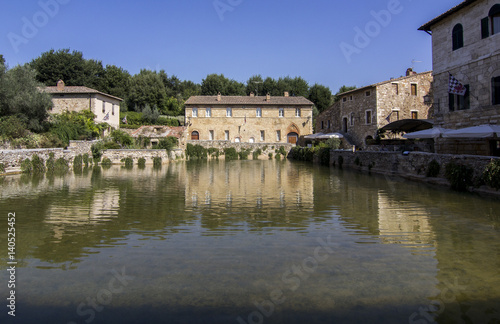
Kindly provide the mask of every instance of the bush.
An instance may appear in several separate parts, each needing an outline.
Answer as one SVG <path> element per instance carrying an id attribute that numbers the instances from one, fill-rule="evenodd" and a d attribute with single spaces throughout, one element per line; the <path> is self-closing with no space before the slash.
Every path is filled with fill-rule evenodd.
<path id="1" fill-rule="evenodd" d="M 110 135 L 115 143 L 119 144 L 121 147 L 128 146 L 133 144 L 133 138 L 127 133 L 123 131 L 119 130 L 114 130 Z"/>
<path id="2" fill-rule="evenodd" d="M 5 165 L 2 163 L 0 163 L 0 173 L 5 173 Z"/>
<path id="3" fill-rule="evenodd" d="M 238 155 L 241 161 L 242 160 L 247 160 L 249 155 L 251 151 L 252 150 L 246 149 L 242 149 L 238 154 Z"/>
<path id="4" fill-rule="evenodd" d="M 164 149 L 168 152 L 172 151 L 174 148 L 178 146 L 178 140 L 177 138 L 172 136 L 168 136 L 167 138 L 164 138 L 159 141 L 158 146 L 159 149 Z"/>
<path id="5" fill-rule="evenodd" d="M 482 176 L 485 183 L 489 186 L 495 189 L 500 189 L 500 159 L 495 159 L 497 160 L 492 160 L 487 166 L 484 171 Z"/>
<path id="6" fill-rule="evenodd" d="M 31 159 L 32 170 L 34 174 L 40 174 L 45 173 L 46 170 L 44 160 L 40 158 L 37 154 L 34 154 Z"/>
<path id="7" fill-rule="evenodd" d="M 429 164 L 426 174 L 427 177 L 436 177 L 439 175 L 440 169 L 440 165 L 434 158 Z"/>
<path id="8" fill-rule="evenodd" d="M 255 150 L 252 154 L 253 156 L 253 160 L 257 160 L 262 153 L 262 150 L 260 149 Z"/>
<path id="9" fill-rule="evenodd" d="M 329 138 L 325 143 L 330 149 L 334 149 L 335 150 L 339 149 L 341 144 L 341 140 L 337 138 Z"/>
<path id="10" fill-rule="evenodd" d="M 91 146 L 91 150 L 93 158 L 96 161 L 100 161 L 100 160 L 102 156 L 103 143 L 101 142 L 94 144 Z"/>
<path id="11" fill-rule="evenodd" d="M 281 155 L 282 157 L 281 153 L 276 153 L 275 155 L 275 159 L 278 161 L 282 160 L 281 159 Z"/>
<path id="12" fill-rule="evenodd" d="M 102 147 L 103 150 L 114 149 L 120 149 L 122 148 L 119 143 L 113 142 L 105 142 Z"/>
<path id="13" fill-rule="evenodd" d="M 160 157 L 154 157 L 153 160 L 153 166 L 156 167 L 161 167 L 162 165 L 162 158 Z"/>
<path id="14" fill-rule="evenodd" d="M 330 162 L 330 148 L 322 148 L 318 150 L 317 155 L 318 153 L 320 163 L 323 165 L 329 166 Z"/>
<path id="15" fill-rule="evenodd" d="M 0 119 L 0 135 L 6 138 L 10 139 L 21 138 L 25 136 L 29 133 L 26 128 L 27 126 L 21 119 L 16 116 L 7 116 L 9 117 L 4 117 Z"/>
<path id="16" fill-rule="evenodd" d="M 81 169 L 82 167 L 83 159 L 82 155 L 78 155 L 74 158 L 73 163 L 73 169 L 76 170 Z"/>
<path id="17" fill-rule="evenodd" d="M 33 170 L 32 164 L 30 159 L 26 158 L 26 159 L 22 161 L 21 165 L 21 169 L 22 173 L 30 174 L 34 171 Z"/>
<path id="18" fill-rule="evenodd" d="M 231 161 L 229 160 L 237 160 L 238 158 L 238 154 L 235 148 L 233 147 L 229 148 L 224 148 L 225 160 Z"/>
<path id="19" fill-rule="evenodd" d="M 473 184 L 473 169 L 467 166 L 453 163 L 452 161 L 446 165 L 445 170 L 445 175 L 446 179 L 450 182 L 451 189 L 458 191 L 466 191 L 468 187 Z"/>
<path id="20" fill-rule="evenodd" d="M 180 123 L 178 119 L 163 117 L 159 117 L 157 121 L 156 122 L 157 125 L 169 126 L 174 127 L 180 126 Z"/>
<path id="21" fill-rule="evenodd" d="M 39 147 L 42 148 L 51 148 L 64 147 L 65 145 L 63 141 L 57 136 L 54 134 L 50 133 L 46 133 L 41 136 L 39 143 Z"/>
<path id="22" fill-rule="evenodd" d="M 60 173 L 64 173 L 68 171 L 69 170 L 68 161 L 61 157 L 55 161 L 54 170 L 56 172 Z"/>
<path id="23" fill-rule="evenodd" d="M 284 146 L 281 146 L 278 151 L 278 153 L 279 153 L 285 157 L 287 156 L 287 154 L 286 150 Z"/>
<path id="24" fill-rule="evenodd" d="M 200 145 L 193 145 L 189 143 L 188 142 L 186 149 L 186 156 L 187 156 L 189 160 L 206 159 L 207 157 L 207 149 L 206 149 Z"/>
<path id="25" fill-rule="evenodd" d="M 112 161 L 108 158 L 104 158 L 101 163 L 101 166 L 106 167 L 111 167 L 112 163 Z"/>
<path id="26" fill-rule="evenodd" d="M 208 154 L 212 157 L 216 157 L 214 158 L 218 159 L 220 154 L 220 150 L 217 148 L 212 147 L 208 149 Z"/>
<path id="27" fill-rule="evenodd" d="M 146 159 L 141 157 L 141 158 L 138 159 L 138 167 L 141 168 L 145 168 L 146 160 Z"/>
<path id="28" fill-rule="evenodd" d="M 127 157 L 120 160 L 122 161 L 120 162 L 124 163 L 126 168 L 132 168 L 133 166 L 133 159 L 131 157 Z"/>
<path id="29" fill-rule="evenodd" d="M 86 169 L 89 165 L 89 155 L 90 154 L 86 153 L 84 154 L 83 155 L 83 159 L 84 167 L 86 167 Z"/>
<path id="30" fill-rule="evenodd" d="M 273 153 L 271 152 L 269 152 L 268 155 L 269 160 L 272 160 L 273 158 Z"/>

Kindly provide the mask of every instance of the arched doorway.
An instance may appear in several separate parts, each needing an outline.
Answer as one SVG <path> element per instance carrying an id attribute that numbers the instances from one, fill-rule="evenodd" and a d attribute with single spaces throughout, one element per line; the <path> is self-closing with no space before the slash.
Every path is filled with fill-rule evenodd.
<path id="1" fill-rule="evenodd" d="M 291 144 L 297 144 L 298 140 L 298 134 L 294 132 L 290 132 L 289 134 L 288 132 L 287 138 L 287 142 Z"/>
<path id="2" fill-rule="evenodd" d="M 249 143 L 255 143 L 255 140 L 252 136 L 249 140 Z"/>
<path id="3" fill-rule="evenodd" d="M 236 137 L 235 139 L 235 143 L 240 143 L 241 141 L 240 137 Z"/>
<path id="4" fill-rule="evenodd" d="M 193 131 L 191 134 L 191 140 L 199 140 L 199 132 L 197 131 Z"/>

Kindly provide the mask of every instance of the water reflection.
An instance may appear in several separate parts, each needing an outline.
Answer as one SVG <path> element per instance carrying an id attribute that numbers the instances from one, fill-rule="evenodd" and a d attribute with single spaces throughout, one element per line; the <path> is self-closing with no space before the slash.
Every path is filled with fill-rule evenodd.
<path id="1" fill-rule="evenodd" d="M 0 210 L 15 211 L 18 216 L 17 255 L 23 278 L 24 307 L 48 316 L 56 322 L 73 321 L 76 307 L 88 296 L 94 296 L 109 280 L 109 269 L 123 269 L 136 278 L 94 322 L 123 321 L 177 322 L 181 321 L 211 323 L 234 323 L 237 316 L 245 316 L 257 310 L 255 304 L 268 299 L 272 290 L 281 289 L 286 299 L 266 321 L 272 323 L 319 323 L 324 322 L 349 323 L 404 323 L 416 312 L 415 320 L 428 320 L 419 310 L 441 302 L 444 307 L 431 315 L 441 322 L 477 322 L 498 317 L 500 296 L 500 244 L 498 202 L 378 177 L 296 163 L 269 161 L 213 162 L 207 163 L 173 163 L 158 169 L 97 168 L 61 177 L 42 177 L 31 180 L 24 177 L 10 177 L 3 180 L 0 198 Z M 335 243 L 332 256 L 299 276 L 291 271 L 313 255 L 319 238 Z M 290 283 L 298 280 L 301 288 L 292 291 Z M 6 235 L 0 235 L 0 246 L 6 246 Z M 6 271 L 0 271 L 0 281 L 5 283 Z M 2 259 L 1 266 L 5 270 L 6 260 Z"/>

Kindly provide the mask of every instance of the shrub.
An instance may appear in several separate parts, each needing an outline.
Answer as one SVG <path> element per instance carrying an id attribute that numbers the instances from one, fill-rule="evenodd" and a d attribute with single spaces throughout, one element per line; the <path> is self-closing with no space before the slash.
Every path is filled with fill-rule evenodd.
<path id="1" fill-rule="evenodd" d="M 45 133 L 47 134 L 42 135 L 39 142 L 39 147 L 44 148 L 49 148 L 64 147 L 65 145 L 63 141 L 57 136 L 55 134 L 49 133 Z"/>
<path id="2" fill-rule="evenodd" d="M 73 163 L 73 169 L 76 170 L 81 169 L 82 167 L 83 159 L 82 155 L 78 155 L 74 158 Z"/>
<path id="3" fill-rule="evenodd" d="M 281 146 L 278 151 L 278 154 L 279 152 L 282 156 L 283 154 L 283 157 L 286 157 L 287 153 L 285 147 L 283 146 Z"/>
<path id="4" fill-rule="evenodd" d="M 426 174 L 427 177 L 436 177 L 439 175 L 440 169 L 440 165 L 434 158 L 429 164 Z"/>
<path id="5" fill-rule="evenodd" d="M 162 158 L 160 157 L 154 157 L 153 160 L 153 166 L 156 167 L 161 167 L 162 163 Z"/>
<path id="6" fill-rule="evenodd" d="M 323 165 L 329 166 L 330 162 L 330 149 L 329 147 L 327 148 L 322 148 L 318 150 L 317 155 L 318 153 L 320 163 Z"/>
<path id="7" fill-rule="evenodd" d="M 105 142 L 102 147 L 103 150 L 114 149 L 120 149 L 122 148 L 119 143 L 113 142 Z"/>
<path id="8" fill-rule="evenodd" d="M 114 142 L 118 144 L 122 147 L 132 145 L 133 143 L 133 138 L 127 133 L 123 131 L 119 130 L 114 130 L 110 135 Z"/>
<path id="9" fill-rule="evenodd" d="M 0 173 L 5 173 L 5 165 L 2 163 L 0 163 Z"/>
<path id="10" fill-rule="evenodd" d="M 30 159 L 26 158 L 26 159 L 22 161 L 21 166 L 21 170 L 23 173 L 30 174 L 34 171 L 33 170 L 32 164 Z"/>
<path id="11" fill-rule="evenodd" d="M 325 143 L 330 149 L 334 149 L 335 150 L 339 149 L 341 144 L 341 140 L 337 138 L 329 138 Z"/>
<path id="12" fill-rule="evenodd" d="M 251 151 L 250 149 L 242 149 L 238 154 L 238 155 L 241 161 L 242 160 L 247 160 L 249 155 Z"/>
<path id="13" fill-rule="evenodd" d="M 86 153 L 84 154 L 83 155 L 83 159 L 84 167 L 86 167 L 86 169 L 89 165 L 89 155 L 90 154 Z"/>
<path id="14" fill-rule="evenodd" d="M 218 159 L 220 154 L 220 150 L 217 148 L 212 147 L 208 149 L 208 154 L 211 156 L 216 158 L 217 159 Z"/>
<path id="15" fill-rule="evenodd" d="M 174 148 L 178 146 L 178 140 L 177 138 L 172 136 L 168 136 L 167 138 L 164 138 L 159 141 L 158 146 L 159 149 L 164 149 L 168 152 L 172 151 Z"/>
<path id="16" fill-rule="evenodd" d="M 133 159 L 131 157 L 127 157 L 120 160 L 122 161 L 120 162 L 124 163 L 126 168 L 132 168 L 133 166 Z"/>
<path id="17" fill-rule="evenodd" d="M 231 147 L 232 148 L 225 148 L 224 151 L 225 156 L 225 160 L 237 160 L 238 158 L 238 154 L 235 148 Z"/>
<path id="18" fill-rule="evenodd" d="M 276 153 L 275 155 L 275 159 L 279 161 L 280 159 L 281 161 L 281 155 L 282 157 L 281 153 Z"/>
<path id="19" fill-rule="evenodd" d="M 473 169 L 467 166 L 453 163 L 452 161 L 446 165 L 445 170 L 445 177 L 450 183 L 452 189 L 458 191 L 466 191 L 468 187 L 473 184 Z"/>
<path id="20" fill-rule="evenodd" d="M 189 143 L 188 142 L 186 149 L 186 156 L 190 159 L 188 160 L 206 159 L 207 157 L 207 149 L 206 149 L 200 145 L 193 145 Z"/>
<path id="21" fill-rule="evenodd" d="M 46 170 L 44 160 L 40 158 L 37 154 L 34 154 L 31 159 L 32 170 L 34 174 L 40 174 L 45 173 Z"/>
<path id="22" fill-rule="evenodd" d="M 486 184 L 491 187 L 495 189 L 500 189 L 500 160 L 496 159 L 497 160 L 493 160 L 488 164 L 483 173 L 483 179 Z"/>
<path id="23" fill-rule="evenodd" d="M 93 158 L 96 161 L 100 161 L 100 160 L 102 156 L 103 143 L 101 142 L 94 144 L 91 146 L 91 150 Z"/>
<path id="24" fill-rule="evenodd" d="M 26 128 L 27 126 L 21 119 L 16 116 L 9 116 L 0 119 L 0 135 L 10 139 L 21 138 L 25 136 L 29 133 Z"/>
<path id="25" fill-rule="evenodd" d="M 69 170 L 68 161 L 61 157 L 55 161 L 54 170 L 56 172 L 60 173 L 64 173 L 68 171 Z"/>
<path id="26" fill-rule="evenodd" d="M 253 160 L 257 160 L 262 153 L 262 150 L 260 149 L 255 150 L 252 154 L 253 158 Z"/>
<path id="27" fill-rule="evenodd" d="M 268 155 L 269 160 L 272 160 L 273 158 L 273 153 L 271 152 L 269 152 Z"/>
<path id="28" fill-rule="evenodd" d="M 138 164 L 139 168 L 145 168 L 146 160 L 146 159 L 141 157 L 141 158 L 138 159 Z"/>
<path id="29" fill-rule="evenodd" d="M 55 155 L 52 151 L 50 154 L 49 152 L 49 157 L 46 162 L 46 169 L 48 173 L 53 173 L 55 168 Z"/>
<path id="30" fill-rule="evenodd" d="M 101 163 L 101 166 L 106 167 L 111 167 L 112 163 L 112 161 L 108 158 L 104 158 Z"/>

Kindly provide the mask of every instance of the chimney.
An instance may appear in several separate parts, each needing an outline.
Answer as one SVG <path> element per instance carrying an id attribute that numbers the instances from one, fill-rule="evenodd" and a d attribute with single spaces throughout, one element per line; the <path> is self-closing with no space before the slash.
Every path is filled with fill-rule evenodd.
<path id="1" fill-rule="evenodd" d="M 408 68 L 406 72 L 406 76 L 416 75 L 417 73 L 413 71 L 413 68 Z"/>
<path id="2" fill-rule="evenodd" d="M 59 80 L 57 83 L 57 90 L 60 91 L 64 91 L 65 87 L 65 84 L 63 80 Z"/>
<path id="3" fill-rule="evenodd" d="M 289 92 L 287 91 L 284 92 L 284 97 L 289 97 Z"/>
<path id="4" fill-rule="evenodd" d="M 268 103 L 271 99 L 271 97 L 270 93 L 267 93 L 266 97 L 266 101 L 268 101 Z"/>
<path id="5" fill-rule="evenodd" d="M 219 101 L 220 102 L 222 98 L 221 95 L 220 91 L 217 96 L 217 101 Z"/>
<path id="6" fill-rule="evenodd" d="M 250 97 L 255 97 L 255 96 L 254 92 L 251 92 L 250 95 Z"/>

